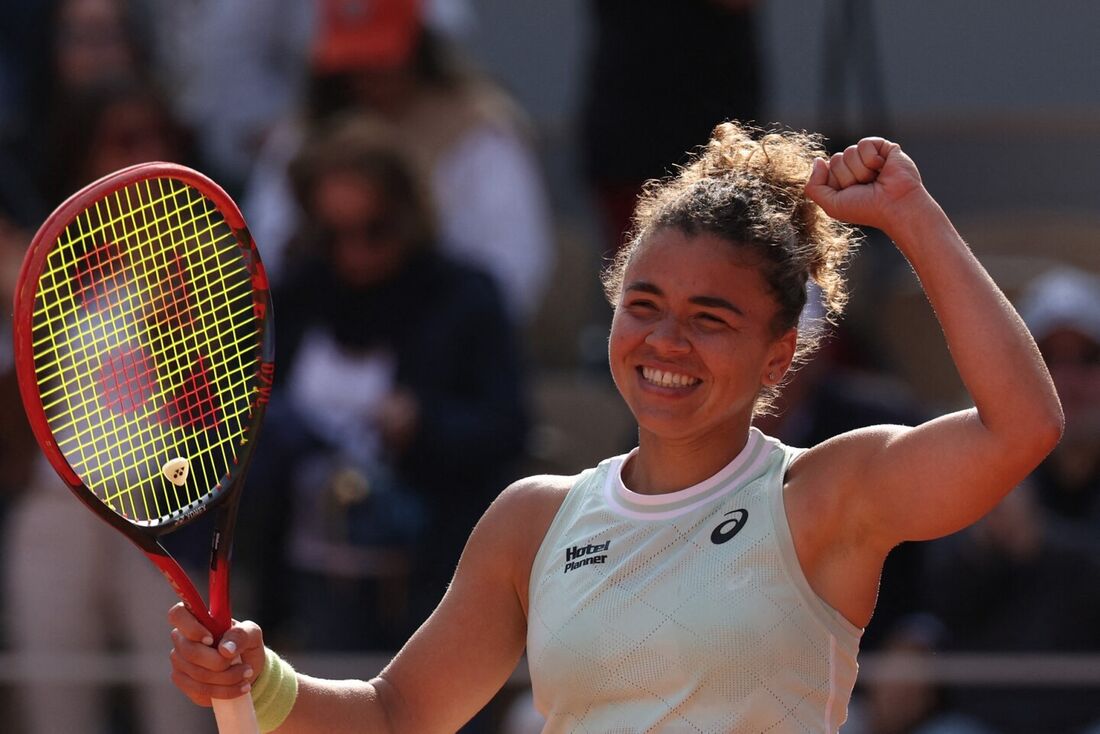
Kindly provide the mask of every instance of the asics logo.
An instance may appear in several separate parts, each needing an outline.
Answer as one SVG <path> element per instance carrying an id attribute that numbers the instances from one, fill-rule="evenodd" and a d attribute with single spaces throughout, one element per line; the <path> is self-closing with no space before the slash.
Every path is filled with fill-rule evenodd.
<path id="1" fill-rule="evenodd" d="M 714 528 L 711 534 L 711 541 L 715 544 L 722 544 L 730 540 L 740 531 L 747 521 L 748 513 L 746 509 L 737 509 L 723 514 L 728 518 Z"/>

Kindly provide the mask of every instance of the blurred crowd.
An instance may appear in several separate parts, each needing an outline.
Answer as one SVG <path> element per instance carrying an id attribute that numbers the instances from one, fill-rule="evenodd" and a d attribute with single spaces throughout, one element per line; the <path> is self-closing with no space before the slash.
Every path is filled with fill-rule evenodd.
<path id="1" fill-rule="evenodd" d="M 589 0 L 592 32 L 575 148 L 594 215 L 581 267 L 561 262 L 566 246 L 542 163 L 539 132 L 507 91 L 469 60 L 460 31 L 471 9 L 461 0 L 56 0 L 0 5 L 0 429 L 0 651 L 34 657 L 108 650 L 167 650 L 164 613 L 175 597 L 149 563 L 75 502 L 39 456 L 23 417 L 12 362 L 10 307 L 19 264 L 36 227 L 65 197 L 104 174 L 138 162 L 160 160 L 191 164 L 220 182 L 241 205 L 274 283 L 277 383 L 242 508 L 235 573 L 237 615 L 258 618 L 281 651 L 392 651 L 438 601 L 473 523 L 508 481 L 531 471 L 577 472 L 597 454 L 628 451 L 634 438 L 604 372 L 568 355 L 541 362 L 539 344 L 578 344 L 581 334 L 545 334 L 596 285 L 598 263 L 619 245 L 643 181 L 670 171 L 722 118 L 759 119 L 764 102 L 754 0 Z M 912 662 L 939 652 L 1100 653 L 1100 278 L 1069 266 L 1036 271 L 1017 303 L 1043 354 L 1066 408 L 1066 437 L 1046 462 L 983 521 L 954 537 L 897 548 L 887 562 L 877 611 L 861 649 Z M 869 677 L 858 685 L 846 734 L 1095 734 L 1100 731 L 1100 692 L 1095 687 L 938 681 L 906 676 Z M 933 412 L 882 358 L 882 346 L 860 329 L 841 326 L 786 388 L 779 412 L 759 427 L 792 445 L 809 445 L 864 424 L 918 422 Z M 105 693 L 87 682 L 28 678 L 0 697 L 0 715 L 26 733 L 209 732 L 212 719 L 169 687 L 166 673 L 140 690 Z M 511 711 L 471 725 L 470 731 L 538 731 L 521 695 Z M 609 313 L 595 304 L 584 319 L 605 322 Z"/>

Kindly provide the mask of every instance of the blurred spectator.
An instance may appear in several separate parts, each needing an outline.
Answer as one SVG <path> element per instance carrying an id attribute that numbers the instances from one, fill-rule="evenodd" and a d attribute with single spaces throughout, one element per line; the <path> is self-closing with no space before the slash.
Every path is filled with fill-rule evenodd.
<path id="1" fill-rule="evenodd" d="M 1061 523 L 1063 530 L 1080 538 L 1100 558 L 1100 278 L 1080 270 L 1062 267 L 1037 277 L 1024 294 L 1020 310 L 1045 359 L 1061 399 L 1066 419 L 1066 428 L 1062 441 L 1032 476 L 1042 504 Z"/>
<path id="2" fill-rule="evenodd" d="M 1011 493 L 981 521 L 968 530 L 929 544 L 928 569 L 925 586 L 929 610 L 943 622 L 948 632 L 944 648 L 949 651 L 1008 653 L 1100 653 L 1100 559 L 1060 533 L 1053 532 L 1036 498 L 1035 487 L 1025 483 Z M 1089 687 L 1063 688 L 1048 684 L 1029 687 L 975 685 L 951 689 L 952 703 L 959 712 L 973 716 L 1001 734 L 1075 734 L 1100 724 L 1100 691 Z"/>
<path id="3" fill-rule="evenodd" d="M 132 75 L 143 69 L 146 58 L 144 39 L 128 0 L 62 0 L 56 4 L 56 15 L 53 28 L 54 40 L 52 48 L 54 65 L 52 77 L 59 104 L 71 90 L 86 88 L 104 79 Z"/>
<path id="4" fill-rule="evenodd" d="M 879 665 L 880 677 L 870 677 L 857 684 L 857 689 L 849 708 L 849 718 L 840 730 L 842 734 L 993 734 L 990 730 L 976 721 L 947 709 L 942 699 L 941 687 L 926 676 L 930 671 L 920 664 L 939 650 L 943 635 L 942 624 L 928 614 L 914 613 L 898 619 L 888 630 L 880 650 Z"/>
<path id="5" fill-rule="evenodd" d="M 301 119 L 287 119 L 272 135 L 247 186 L 243 207 L 274 278 L 281 276 L 281 256 L 299 218 L 284 172 L 310 126 L 338 112 L 353 110 L 386 117 L 427 172 L 438 215 L 440 248 L 492 275 L 516 324 L 525 324 L 539 307 L 552 266 L 553 246 L 544 182 L 522 115 L 499 89 L 467 66 L 453 47 L 425 27 L 419 3 L 414 0 L 319 0 L 318 33 L 314 41 L 310 106 Z"/>
<path id="6" fill-rule="evenodd" d="M 297 104 L 303 92 L 310 45 L 314 31 L 315 3 L 304 0 L 187 0 L 129 0 L 140 10 L 149 35 L 154 72 L 165 90 L 170 90 L 174 114 L 196 133 L 196 151 L 204 171 L 233 193 L 239 193 L 271 128 Z"/>
<path id="7" fill-rule="evenodd" d="M 154 566 L 135 548 L 76 501 L 36 449 L 23 448 L 30 465 L 16 467 L 28 476 L 18 488 L 4 527 L 4 612 L 8 646 L 17 654 L 26 656 L 33 670 L 35 658 L 121 649 L 151 655 L 163 655 L 165 640 L 160 618 L 176 597 Z M 148 159 L 174 160 L 182 157 L 179 141 L 154 94 L 137 81 L 86 81 L 59 119 L 70 120 L 80 134 L 56 142 L 57 161 L 47 190 L 66 194 L 110 172 Z M 112 717 L 109 698 L 99 686 L 32 679 L 16 687 L 22 727 L 16 730 L 30 734 L 101 734 Z M 213 730 L 212 716 L 192 706 L 164 679 L 153 678 L 134 692 L 134 719 L 139 731 L 180 734 Z M 23 419 L 22 406 L 14 402 L 5 411 L 5 419 Z M 14 276 L 9 267 L 4 276 Z"/>
<path id="8" fill-rule="evenodd" d="M 591 0 L 590 6 L 595 27 L 581 120 L 582 154 L 587 175 L 594 188 L 607 231 L 605 255 L 619 247 L 643 181 L 666 175 L 707 137 L 717 122 L 730 119 L 756 121 L 761 107 L 761 66 L 757 43 L 755 0 Z"/>
<path id="9" fill-rule="evenodd" d="M 20 11 L 5 7 L 0 16 L 0 39 L 9 34 L 17 37 L 4 42 L 0 70 L 0 104 L 14 104 L 0 113 L 3 119 L 0 134 L 0 199 L 16 223 L 34 229 L 57 203 L 49 187 L 58 181 L 48 166 L 56 140 L 55 128 L 71 113 L 70 99 L 107 79 L 135 76 L 145 67 L 144 44 L 127 0 L 59 0 L 51 3 L 19 3 Z"/>
<path id="10" fill-rule="evenodd" d="M 438 601 L 473 523 L 506 482 L 524 444 L 525 421 L 517 340 L 492 279 L 440 252 L 427 193 L 393 133 L 384 123 L 358 116 L 318 135 L 291 167 L 292 181 L 307 219 L 288 254 L 288 271 L 274 298 L 277 314 L 277 359 L 282 376 L 252 478 L 267 491 L 277 487 L 284 499 L 262 499 L 274 522 L 291 518 L 287 533 L 288 562 L 297 574 L 289 585 L 276 567 L 267 568 L 268 592 L 288 594 L 299 643 L 313 649 L 383 649 L 398 644 Z M 389 582 L 405 577 L 402 551 L 414 551 L 408 614 L 391 614 L 401 597 Z M 267 619 L 280 607 L 269 595 L 262 606 Z M 350 629 L 362 631 L 362 640 L 335 636 Z"/>
<path id="11" fill-rule="evenodd" d="M 163 98 L 148 84 L 131 77 L 112 77 L 72 92 L 52 129 L 52 142 L 45 164 L 48 175 L 43 188 L 49 200 L 57 204 L 85 185 L 107 174 L 138 162 L 167 161 L 190 162 L 190 137 L 188 131 L 175 120 Z"/>

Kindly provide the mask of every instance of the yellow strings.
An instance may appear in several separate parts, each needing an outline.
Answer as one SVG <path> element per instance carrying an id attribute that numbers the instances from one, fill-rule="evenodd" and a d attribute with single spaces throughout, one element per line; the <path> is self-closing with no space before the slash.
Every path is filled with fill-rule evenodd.
<path id="1" fill-rule="evenodd" d="M 89 489 L 116 512 L 138 522 L 166 517 L 211 492 L 232 466 L 251 414 L 251 389 L 258 362 L 258 325 L 254 317 L 250 275 L 241 258 L 235 236 L 211 202 L 196 191 L 175 179 L 154 179 L 131 185 L 86 210 L 66 229 L 49 255 L 38 284 L 33 333 L 34 359 L 45 411 L 59 448 Z M 201 355 L 219 425 L 204 429 L 205 419 L 186 426 L 167 420 L 171 396 L 179 394 Z M 146 398 L 141 405 L 108 407 L 103 383 L 97 376 L 107 362 L 135 349 L 149 359 L 119 373 L 116 388 L 125 399 Z M 191 462 L 191 475 L 185 487 L 179 489 L 160 474 L 161 465 L 178 453 Z M 156 323 L 158 309 L 165 318 L 179 317 L 185 302 L 190 325 Z M 183 396 L 184 403 L 205 411 L 199 395 Z M 132 372 L 153 367 L 151 374 L 132 380 Z M 134 387 L 149 389 L 134 396 Z"/>

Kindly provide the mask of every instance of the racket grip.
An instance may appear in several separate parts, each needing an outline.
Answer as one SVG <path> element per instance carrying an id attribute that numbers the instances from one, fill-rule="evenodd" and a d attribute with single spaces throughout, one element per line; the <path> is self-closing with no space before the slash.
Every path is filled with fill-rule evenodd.
<path id="1" fill-rule="evenodd" d="M 250 693 L 246 693 L 232 699 L 212 699 L 213 708 L 219 734 L 260 734 L 260 731 Z M 234 660 L 234 664 L 241 663 L 239 656 Z"/>

